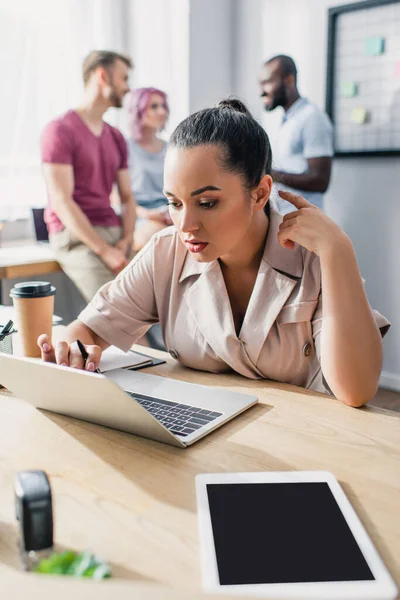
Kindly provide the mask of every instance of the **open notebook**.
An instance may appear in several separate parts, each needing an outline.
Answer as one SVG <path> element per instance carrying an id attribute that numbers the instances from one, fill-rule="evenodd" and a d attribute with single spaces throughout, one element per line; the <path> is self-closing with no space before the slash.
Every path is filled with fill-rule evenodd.
<path id="1" fill-rule="evenodd" d="M 100 362 L 99 368 L 102 373 L 104 373 L 113 369 L 122 368 L 140 368 L 157 364 L 164 361 L 159 361 L 149 356 L 132 351 L 124 352 L 115 346 L 111 346 L 103 352 Z"/>

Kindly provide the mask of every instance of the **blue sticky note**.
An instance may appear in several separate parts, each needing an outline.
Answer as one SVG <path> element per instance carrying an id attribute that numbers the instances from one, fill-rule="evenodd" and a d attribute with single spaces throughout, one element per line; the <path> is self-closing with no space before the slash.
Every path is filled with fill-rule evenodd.
<path id="1" fill-rule="evenodd" d="M 365 48 L 366 54 L 372 56 L 376 56 L 382 54 L 384 50 L 385 41 L 383 37 L 377 36 L 373 36 L 375 37 L 370 37 L 366 39 Z"/>
<path id="2" fill-rule="evenodd" d="M 354 82 L 343 82 L 342 85 L 342 95 L 345 97 L 353 97 L 357 95 L 358 91 L 358 87 L 356 83 Z"/>

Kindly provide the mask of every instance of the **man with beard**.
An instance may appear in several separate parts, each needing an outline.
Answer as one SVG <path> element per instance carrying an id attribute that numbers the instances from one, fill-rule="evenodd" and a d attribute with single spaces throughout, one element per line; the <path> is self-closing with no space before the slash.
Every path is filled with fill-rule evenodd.
<path id="1" fill-rule="evenodd" d="M 278 55 L 264 63 L 260 79 L 261 95 L 266 110 L 271 111 L 280 106 L 285 110 L 279 134 L 278 144 L 274 151 L 274 169 L 272 175 L 279 188 L 288 190 L 300 194 L 317 207 L 323 209 L 323 193 L 327 190 L 330 178 L 333 149 L 333 129 L 328 116 L 308 100 L 300 96 L 297 87 L 297 68 L 292 58 L 285 55 Z M 277 199 L 280 213 L 285 214 L 293 210 L 293 206 L 281 199 Z"/>
<path id="2" fill-rule="evenodd" d="M 48 196 L 48 204 L 45 213 L 50 243 L 62 268 L 80 290 L 85 300 L 89 301 L 103 284 L 113 279 L 128 263 L 132 252 L 133 234 L 136 216 L 136 208 L 131 188 L 127 160 L 127 145 L 120 131 L 103 120 L 104 113 L 111 107 L 122 107 L 123 96 L 129 91 L 128 78 L 132 63 L 129 57 L 109 51 L 92 51 L 83 62 L 84 97 L 81 105 L 49 123 L 42 134 L 41 147 L 43 170 Z M 121 203 L 121 216 L 117 215 L 109 202 L 113 184 L 117 185 Z"/>

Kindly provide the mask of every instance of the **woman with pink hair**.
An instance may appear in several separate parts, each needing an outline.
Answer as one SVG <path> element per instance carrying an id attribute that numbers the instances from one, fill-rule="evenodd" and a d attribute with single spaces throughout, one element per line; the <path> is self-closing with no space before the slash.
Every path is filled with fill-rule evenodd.
<path id="1" fill-rule="evenodd" d="M 128 140 L 129 160 L 129 166 L 132 188 L 137 204 L 137 218 L 134 240 L 135 250 L 138 250 L 146 244 L 154 233 L 159 231 L 171 223 L 167 206 L 167 201 L 163 194 L 163 178 L 164 160 L 167 146 L 166 142 L 159 138 L 159 132 L 163 130 L 169 115 L 169 108 L 166 94 L 155 88 L 139 88 L 132 91 L 128 96 L 128 108 L 130 136 Z"/>

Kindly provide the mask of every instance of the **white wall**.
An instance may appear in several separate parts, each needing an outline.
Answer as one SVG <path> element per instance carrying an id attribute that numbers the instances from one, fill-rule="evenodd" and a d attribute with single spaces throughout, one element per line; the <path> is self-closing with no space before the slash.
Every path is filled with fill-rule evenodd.
<path id="1" fill-rule="evenodd" d="M 189 82 L 189 104 L 191 113 L 214 105 L 220 100 L 230 95 L 232 90 L 232 51 L 233 41 L 232 37 L 233 13 L 231 0 L 190 0 L 190 59 Z"/>
<path id="2" fill-rule="evenodd" d="M 128 47 L 135 64 L 131 80 L 131 87 L 154 86 L 166 91 L 169 97 L 171 110 L 169 125 L 166 134 L 170 133 L 180 121 L 191 113 L 214 104 L 231 93 L 232 87 L 232 7 L 234 3 L 230 0 L 126 0 L 128 9 Z"/>
<path id="3" fill-rule="evenodd" d="M 373 158 L 335 159 L 331 184 L 325 199 L 327 213 L 346 230 L 354 243 L 361 272 L 366 281 L 366 286 L 370 303 L 391 320 L 392 327 L 385 340 L 385 354 L 381 385 L 400 391 L 400 197 L 400 163 L 399 158 Z M 234 93 L 246 99 L 250 106 L 255 106 L 255 116 L 261 117 L 261 107 L 256 106 L 255 97 L 258 91 L 250 80 L 256 78 L 262 62 L 275 54 L 284 53 L 293 56 L 298 68 L 300 93 L 324 108 L 327 34 L 327 12 L 329 7 L 348 3 L 347 0 L 236 0 L 236 10 L 238 15 L 236 37 L 240 46 L 240 59 L 233 75 Z M 272 138 L 276 135 L 280 117 L 279 110 L 262 116 L 263 121 Z M 260 35 L 260 22 L 262 27 L 261 46 L 254 40 L 246 45 L 244 41 Z"/>
<path id="4" fill-rule="evenodd" d="M 128 31 L 128 50 L 134 62 L 135 67 L 131 77 L 131 87 L 155 87 L 165 91 L 168 95 L 171 110 L 170 117 L 166 133 L 170 133 L 175 127 L 189 112 L 189 0 L 126 0 L 128 4 L 127 9 Z"/>
<path id="5" fill-rule="evenodd" d="M 264 53 L 263 28 L 262 20 L 264 0 L 251 0 L 251 6 L 247 0 L 233 0 L 234 4 L 233 18 L 234 28 L 232 35 L 234 39 L 233 54 L 232 92 L 243 100 L 256 118 L 260 119 L 262 114 L 262 105 L 260 101 L 258 81 L 259 69 Z"/>

